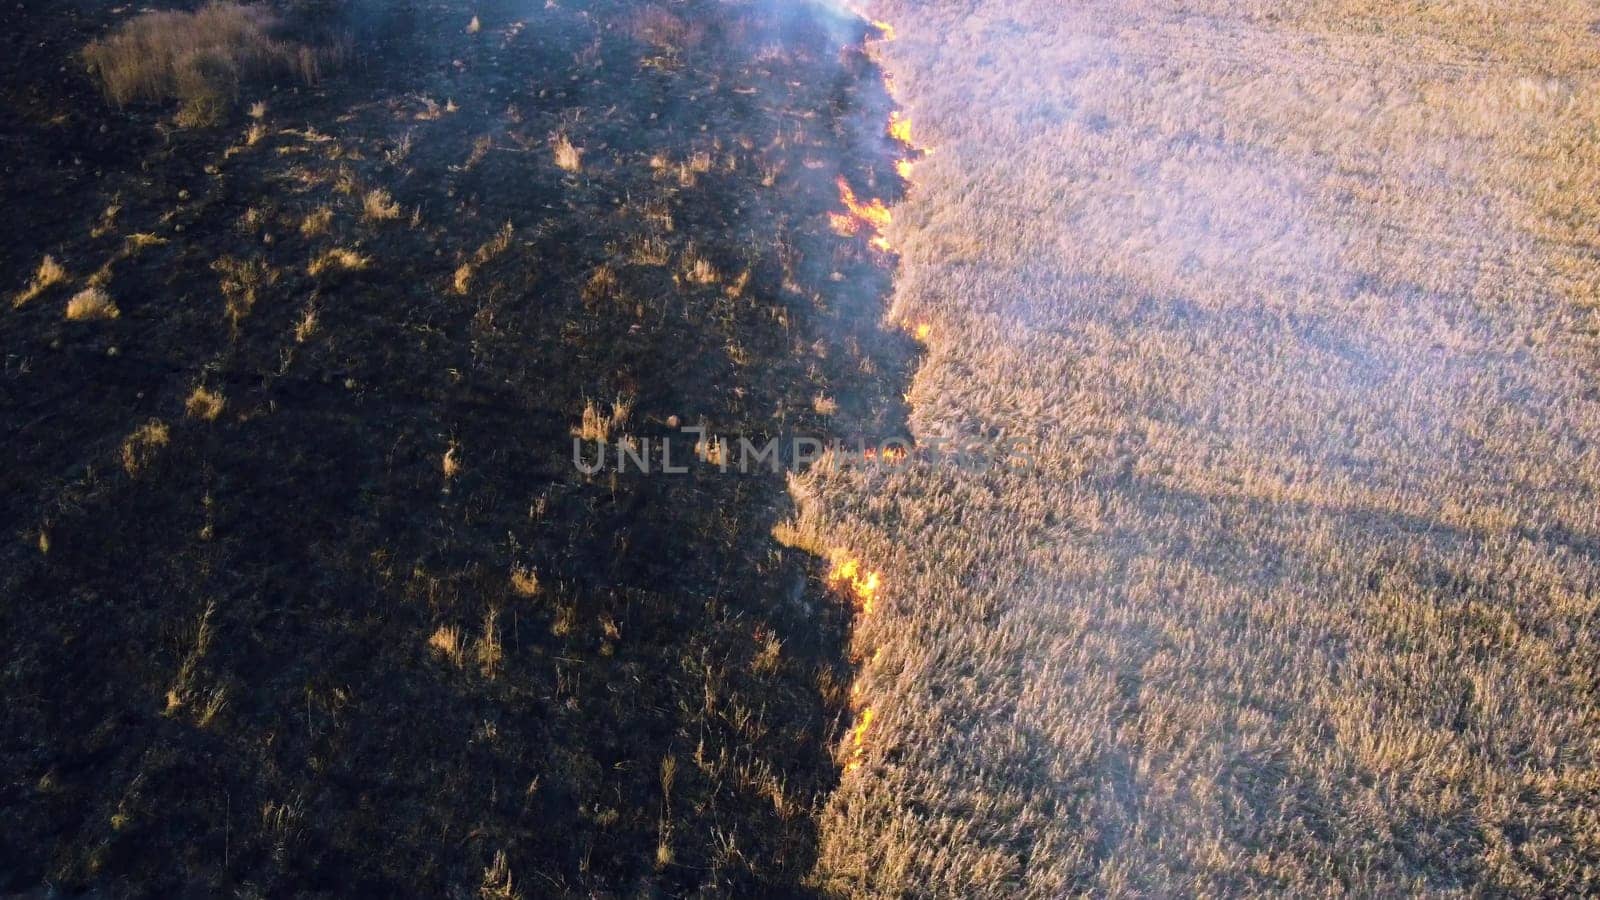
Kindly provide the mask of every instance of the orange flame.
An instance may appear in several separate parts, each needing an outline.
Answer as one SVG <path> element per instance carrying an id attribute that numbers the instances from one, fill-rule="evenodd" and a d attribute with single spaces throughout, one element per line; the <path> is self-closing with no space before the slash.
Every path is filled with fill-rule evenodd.
<path id="1" fill-rule="evenodd" d="M 849 591 L 864 614 L 870 614 L 873 610 L 875 599 L 881 583 L 880 574 L 876 572 L 863 572 L 860 561 L 841 549 L 835 549 L 831 555 L 834 560 L 834 565 L 827 578 L 829 584 Z"/>
<path id="2" fill-rule="evenodd" d="M 873 20 L 870 24 L 879 31 L 882 40 L 887 42 L 896 40 L 896 32 L 893 26 L 885 21 Z"/>
<path id="3" fill-rule="evenodd" d="M 860 201 L 842 175 L 837 181 L 843 203 L 852 215 L 880 230 L 888 225 L 892 220 L 892 214 L 882 200 L 875 198 L 865 204 Z"/>
<path id="4" fill-rule="evenodd" d="M 865 748 L 866 733 L 870 728 L 875 716 L 874 710 L 870 707 L 863 710 L 856 724 L 852 730 L 852 739 L 851 758 L 845 765 L 845 771 L 852 771 L 860 767 Z"/>
<path id="5" fill-rule="evenodd" d="M 912 124 L 910 118 L 903 115 L 898 111 L 891 111 L 888 129 L 889 135 L 899 142 L 908 146 L 915 146 L 912 135 Z"/>
<path id="6" fill-rule="evenodd" d="M 873 708 L 868 708 L 863 711 L 853 732 L 853 744 L 858 752 L 863 746 L 866 733 L 869 729 L 875 716 Z"/>
<path id="7" fill-rule="evenodd" d="M 928 322 L 918 323 L 915 327 L 915 335 L 917 340 L 925 343 L 931 334 L 931 326 Z"/>
<path id="8" fill-rule="evenodd" d="M 908 181 L 911 180 L 915 164 L 913 160 L 907 159 L 903 159 L 895 162 L 895 168 L 898 175 L 903 179 Z"/>
<path id="9" fill-rule="evenodd" d="M 853 236 L 859 234 L 864 226 L 870 227 L 874 234 L 868 243 L 878 250 L 887 252 L 891 246 L 882 231 L 892 220 L 892 213 L 882 200 L 877 198 L 864 203 L 859 199 L 844 177 L 840 176 L 837 180 L 842 202 L 849 213 L 829 213 L 830 224 L 835 233 L 841 236 Z"/>

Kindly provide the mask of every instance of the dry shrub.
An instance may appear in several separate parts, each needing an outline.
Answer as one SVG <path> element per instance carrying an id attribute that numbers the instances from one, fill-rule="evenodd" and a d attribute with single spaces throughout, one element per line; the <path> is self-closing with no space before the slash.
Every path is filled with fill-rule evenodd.
<path id="1" fill-rule="evenodd" d="M 245 261 L 230 256 L 218 259 L 212 265 L 212 269 L 220 275 L 220 287 L 226 301 L 226 313 L 232 327 L 237 328 L 240 322 L 249 315 L 255 304 L 260 290 L 277 282 L 279 273 L 268 265 L 264 260 L 256 259 Z"/>
<path id="2" fill-rule="evenodd" d="M 313 300 L 306 305 L 295 325 L 294 336 L 296 343 L 304 343 L 316 332 L 318 325 L 317 308 Z"/>
<path id="3" fill-rule="evenodd" d="M 429 647 L 450 661 L 454 665 L 461 666 L 464 656 L 464 642 L 460 629 L 454 626 L 440 626 L 432 635 L 428 642 Z"/>
<path id="4" fill-rule="evenodd" d="M 540 585 L 537 572 L 531 568 L 523 566 L 517 566 L 512 569 L 510 576 L 510 582 L 513 589 L 518 595 L 527 598 L 535 597 L 540 592 Z"/>
<path id="5" fill-rule="evenodd" d="M 637 239 L 631 247 L 628 258 L 629 262 L 639 265 L 658 266 L 665 266 L 670 260 L 670 249 L 665 240 L 658 237 L 649 236 Z"/>
<path id="6" fill-rule="evenodd" d="M 365 194 L 363 208 L 364 217 L 373 221 L 388 221 L 398 218 L 400 214 L 400 207 L 386 190 L 380 189 L 375 189 Z"/>
<path id="7" fill-rule="evenodd" d="M 19 308 L 51 287 L 66 280 L 69 274 L 52 256 L 45 255 L 35 275 L 26 288 L 13 299 L 13 308 Z"/>
<path id="8" fill-rule="evenodd" d="M 696 47 L 705 37 L 705 27 L 699 23 L 690 23 L 659 5 L 651 3 L 633 15 L 627 26 L 629 33 L 635 38 L 660 50 L 677 51 Z"/>
<path id="9" fill-rule="evenodd" d="M 587 400 L 582 415 L 581 426 L 572 433 L 581 440 L 593 443 L 608 443 L 616 436 L 621 434 L 631 415 L 633 402 L 633 397 L 619 396 L 612 402 L 609 414 L 604 413 L 595 401 Z"/>
<path id="10" fill-rule="evenodd" d="M 522 895 L 514 889 L 512 874 L 504 850 L 495 852 L 491 865 L 485 869 L 478 895 L 485 900 L 518 900 Z M 473 23 L 478 22 L 475 16 Z"/>
<path id="11" fill-rule="evenodd" d="M 313 277 L 332 271 L 358 271 L 366 268 L 370 263 L 370 259 L 352 250 L 344 248 L 333 248 L 316 257 L 308 266 L 308 274 Z"/>
<path id="12" fill-rule="evenodd" d="M 713 284 L 719 281 L 721 276 L 711 262 L 692 247 L 684 253 L 682 277 L 691 284 L 704 285 Z"/>
<path id="13" fill-rule="evenodd" d="M 459 446 L 453 442 L 447 449 L 442 458 L 441 469 L 444 476 L 448 481 L 458 475 L 461 469 L 461 463 Z"/>
<path id="14" fill-rule="evenodd" d="M 498 625 L 498 611 L 491 609 L 485 615 L 482 634 L 475 646 L 475 654 L 482 675 L 486 678 L 494 678 L 505 658 Z"/>
<path id="15" fill-rule="evenodd" d="M 455 271 L 452 284 L 455 293 L 464 295 L 468 292 L 478 269 L 509 249 L 514 235 L 514 227 L 508 220 L 496 234 L 477 249 L 471 259 L 461 263 Z"/>
<path id="16" fill-rule="evenodd" d="M 582 171 L 582 148 L 575 146 L 565 134 L 558 134 L 552 140 L 555 164 L 562 170 L 575 174 Z"/>
<path id="17" fill-rule="evenodd" d="M 193 126 L 217 121 L 226 102 L 236 96 L 241 80 L 276 73 L 293 73 L 307 83 L 315 83 L 324 65 L 337 61 L 343 54 L 342 48 L 316 48 L 275 38 L 272 33 L 278 24 L 277 16 L 266 7 L 215 1 L 194 12 L 149 11 L 127 22 L 110 35 L 91 42 L 83 51 L 84 62 L 98 79 L 107 98 L 119 106 L 136 101 L 181 101 L 180 121 Z"/>
<path id="18" fill-rule="evenodd" d="M 203 387 L 196 387 L 185 403 L 185 411 L 188 416 L 206 421 L 214 421 L 223 411 L 225 403 L 224 398 L 218 393 L 210 391 Z"/>
<path id="19" fill-rule="evenodd" d="M 591 306 L 618 295 L 620 288 L 620 284 L 615 271 L 610 265 L 604 264 L 594 270 L 581 292 L 581 297 L 584 303 Z"/>
<path id="20" fill-rule="evenodd" d="M 168 426 L 158 419 L 151 419 L 127 437 L 121 447 L 121 460 L 125 471 L 131 476 L 136 476 L 149 467 L 154 460 L 158 451 L 169 444 L 170 438 Z"/>
<path id="21" fill-rule="evenodd" d="M 73 321 L 109 320 L 117 318 L 121 312 L 104 289 L 94 286 L 85 289 L 74 295 L 68 303 L 66 310 L 66 319 Z"/>
<path id="22" fill-rule="evenodd" d="M 306 215 L 300 225 L 300 231 L 303 237 L 313 237 L 324 233 L 328 230 L 333 218 L 333 211 L 330 207 L 322 206 Z"/>

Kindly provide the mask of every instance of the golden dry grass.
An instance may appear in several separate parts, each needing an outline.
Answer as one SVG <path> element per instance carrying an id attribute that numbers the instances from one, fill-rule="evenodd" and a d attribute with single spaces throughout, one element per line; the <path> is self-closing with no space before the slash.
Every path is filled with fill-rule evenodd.
<path id="1" fill-rule="evenodd" d="M 1600 885 L 1600 654 L 1599 413 L 1592 388 L 1598 245 L 1594 235 L 1600 57 L 1586 3 L 1388 4 L 1357 0 L 1268 3 L 991 0 L 985 4 L 874 5 L 900 36 L 880 49 L 927 156 L 889 231 L 903 255 L 892 318 L 928 324 L 928 356 L 909 393 L 918 439 L 1000 432 L 1030 444 L 1037 466 L 972 472 L 921 463 L 902 473 L 817 470 L 794 483 L 803 514 L 786 532 L 793 542 L 845 547 L 884 574 L 880 602 L 855 625 L 857 723 L 871 726 L 838 748 L 846 771 L 821 820 L 820 885 L 843 894 L 882 896 L 1593 894 Z"/>
<path id="2" fill-rule="evenodd" d="M 582 149 L 574 145 L 566 134 L 558 134 L 552 138 L 552 149 L 554 161 L 558 168 L 570 173 L 576 174 L 582 172 Z"/>
<path id="3" fill-rule="evenodd" d="M 137 101 L 180 100 L 180 120 L 187 124 L 208 124 L 220 117 L 222 105 L 237 94 L 240 82 L 245 78 L 277 71 L 294 73 L 307 83 L 315 82 L 324 63 L 332 58 L 329 52 L 277 39 L 272 34 L 278 20 L 267 6 L 215 1 L 193 12 L 157 11 L 143 13 L 121 25 L 114 33 L 90 43 L 82 50 L 85 63 L 99 81 L 107 98 L 119 105 Z"/>
<path id="4" fill-rule="evenodd" d="M 307 271 L 310 276 L 316 277 L 328 272 L 337 271 L 360 271 L 370 265 L 372 259 L 347 248 L 332 248 L 317 256 L 308 266 Z"/>
<path id="5" fill-rule="evenodd" d="M 363 216 L 370 221 L 390 221 L 398 218 L 400 214 L 400 208 L 387 191 L 382 189 L 373 189 L 365 194 L 363 200 Z"/>
<path id="6" fill-rule="evenodd" d="M 537 596 L 541 590 L 537 572 L 530 568 L 519 566 L 511 570 L 510 581 L 513 590 L 519 597 L 530 598 Z"/>
<path id="7" fill-rule="evenodd" d="M 53 286 L 64 282 L 69 278 L 69 274 L 52 256 L 46 255 L 42 259 L 37 271 L 26 287 L 13 298 L 13 308 L 20 308 L 46 291 Z"/>
<path id="8" fill-rule="evenodd" d="M 214 421 L 220 416 L 225 406 L 225 401 L 222 395 L 202 387 L 196 387 L 185 402 L 185 412 L 189 417 L 199 419 L 203 421 Z"/>
<path id="9" fill-rule="evenodd" d="M 442 656 L 456 666 L 460 666 L 464 660 L 465 646 L 459 627 L 451 626 L 440 626 L 429 638 L 428 645 L 432 650 Z"/>
<path id="10" fill-rule="evenodd" d="M 120 315 L 120 311 L 108 293 L 100 286 L 90 286 L 76 293 L 68 302 L 64 316 L 71 321 L 86 321 L 115 319 Z"/>
<path id="11" fill-rule="evenodd" d="M 332 222 L 333 216 L 333 210 L 327 206 L 321 206 L 306 214 L 302 220 L 299 229 L 302 236 L 313 237 L 327 232 Z"/>
<path id="12" fill-rule="evenodd" d="M 170 443 L 170 432 L 168 426 L 159 419 L 150 419 L 125 438 L 121 447 L 121 460 L 125 471 L 131 476 L 136 476 L 148 468 L 160 451 Z"/>

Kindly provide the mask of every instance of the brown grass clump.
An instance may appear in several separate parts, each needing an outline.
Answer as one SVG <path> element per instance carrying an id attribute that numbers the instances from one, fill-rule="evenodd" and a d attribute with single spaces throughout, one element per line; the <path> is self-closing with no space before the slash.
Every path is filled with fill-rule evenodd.
<path id="1" fill-rule="evenodd" d="M 38 269 L 26 288 L 13 299 L 13 308 L 19 308 L 46 291 L 51 287 L 68 279 L 68 273 L 52 256 L 46 255 L 42 260 Z"/>
<path id="2" fill-rule="evenodd" d="M 236 95 L 242 79 L 275 72 L 293 73 L 309 84 L 318 78 L 323 64 L 338 57 L 336 52 L 279 40 L 271 34 L 278 23 L 275 14 L 264 6 L 215 1 L 194 12 L 159 11 L 143 13 L 122 25 L 111 35 L 91 42 L 82 52 L 86 64 L 100 82 L 106 97 L 119 106 L 136 101 L 180 100 L 180 122 L 199 126 L 218 120 L 224 104 Z"/>
<path id="3" fill-rule="evenodd" d="M 660 5 L 652 3 L 644 6 L 629 19 L 626 26 L 631 36 L 660 50 L 672 52 L 691 49 L 701 43 L 705 35 L 705 27 L 698 22 L 691 22 Z"/>
<path id="4" fill-rule="evenodd" d="M 521 900 L 522 894 L 515 889 L 509 863 L 504 850 L 495 853 L 490 866 L 485 868 L 479 891 L 480 900 Z M 478 22 L 475 16 L 473 23 Z"/>
<path id="5" fill-rule="evenodd" d="M 308 266 L 307 271 L 310 276 L 317 277 L 327 272 L 340 271 L 359 271 L 366 268 L 371 262 L 370 258 L 346 248 L 333 248 L 319 255 Z"/>
<path id="6" fill-rule="evenodd" d="M 294 331 L 294 338 L 296 343 L 305 343 L 316 332 L 318 325 L 318 311 L 314 302 L 308 302 L 295 324 Z"/>
<path id="7" fill-rule="evenodd" d="M 393 201 L 389 193 L 382 189 L 374 189 L 365 194 L 363 202 L 363 216 L 370 221 L 387 221 L 397 219 L 401 212 L 399 204 Z"/>
<path id="8" fill-rule="evenodd" d="M 456 294 L 465 295 L 470 290 L 472 282 L 479 268 L 504 253 L 511 245 L 515 232 L 512 223 L 507 221 L 495 235 L 479 247 L 470 258 L 462 262 L 455 270 L 452 281 L 452 288 Z"/>
<path id="9" fill-rule="evenodd" d="M 555 164 L 564 171 L 575 174 L 582 172 L 582 149 L 574 145 L 566 134 L 562 133 L 555 136 L 552 140 L 552 147 Z"/>
<path id="10" fill-rule="evenodd" d="M 537 572 L 530 568 L 519 566 L 512 569 L 510 576 L 510 582 L 513 590 L 520 596 L 526 598 L 531 598 L 538 595 L 541 588 L 538 577 Z"/>
<path id="11" fill-rule="evenodd" d="M 460 473 L 462 465 L 459 446 L 452 442 L 448 447 L 442 457 L 441 466 L 442 473 L 447 480 L 452 479 Z"/>
<path id="12" fill-rule="evenodd" d="M 69 300 L 65 313 L 67 319 L 73 321 L 110 320 L 120 316 L 120 311 L 106 291 L 99 286 L 92 286 L 80 291 Z"/>
<path id="13" fill-rule="evenodd" d="M 327 206 L 321 206 L 305 215 L 300 224 L 299 228 L 301 235 L 308 238 L 327 233 L 333 218 L 333 210 Z"/>
<path id="14" fill-rule="evenodd" d="M 242 320 L 249 316 L 262 290 L 276 283 L 280 274 L 263 259 L 240 260 L 229 255 L 215 261 L 211 267 L 219 276 L 219 286 L 225 300 L 225 313 L 232 327 L 237 329 Z"/>
<path id="15" fill-rule="evenodd" d="M 581 291 L 581 298 L 586 305 L 592 306 L 609 299 L 616 297 L 620 289 L 620 282 L 614 269 L 608 264 L 602 264 L 593 271 Z"/>
<path id="16" fill-rule="evenodd" d="M 171 440 L 168 426 L 159 419 L 151 419 L 137 429 L 124 440 L 121 447 L 121 459 L 124 470 L 131 476 L 137 476 L 153 462 L 159 450 L 167 446 Z"/>
<path id="17" fill-rule="evenodd" d="M 440 626 L 429 638 L 428 645 L 431 649 L 458 667 L 462 665 L 465 655 L 465 644 L 460 629 L 454 626 Z"/>
<path id="18" fill-rule="evenodd" d="M 481 634 L 474 647 L 475 655 L 482 675 L 486 678 L 494 678 L 504 659 L 504 651 L 501 641 L 497 610 L 492 609 L 485 613 Z"/>
<path id="19" fill-rule="evenodd" d="M 219 417 L 225 407 L 225 401 L 221 394 L 208 390 L 203 387 L 196 387 L 186 401 L 185 406 L 185 411 L 188 416 L 205 421 L 214 421 Z"/>
<path id="20" fill-rule="evenodd" d="M 684 254 L 682 261 L 682 268 L 681 277 L 690 284 L 701 285 L 707 285 L 716 283 L 721 280 L 721 275 L 710 261 L 691 246 Z"/>
<path id="21" fill-rule="evenodd" d="M 631 414 L 633 401 L 632 397 L 618 397 L 613 401 L 609 412 L 603 412 L 595 401 L 587 400 L 582 414 L 580 426 L 572 433 L 585 442 L 598 443 L 610 443 L 614 437 L 620 436 Z"/>

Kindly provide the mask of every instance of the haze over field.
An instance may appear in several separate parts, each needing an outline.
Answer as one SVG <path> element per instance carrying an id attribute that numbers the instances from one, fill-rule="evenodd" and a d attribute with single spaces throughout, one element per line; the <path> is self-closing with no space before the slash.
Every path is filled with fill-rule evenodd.
<path id="1" fill-rule="evenodd" d="M 870 894 L 1514 891 L 1593 892 L 1600 877 L 1600 719 L 1596 708 L 1597 410 L 1594 386 L 1597 63 L 1594 11 L 1584 3 L 981 2 L 873 4 L 897 38 L 877 47 L 927 157 L 888 234 L 902 255 L 892 317 L 928 325 L 930 351 L 910 390 L 915 436 L 1002 433 L 1036 444 L 1042 471 L 816 473 L 800 482 L 805 528 L 849 544 L 883 570 L 884 598 L 855 627 L 862 704 L 873 710 L 862 768 L 846 774 L 823 819 L 823 873 L 834 888 Z"/>

